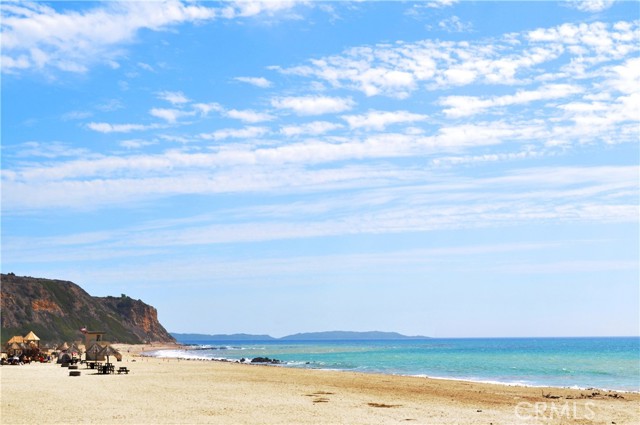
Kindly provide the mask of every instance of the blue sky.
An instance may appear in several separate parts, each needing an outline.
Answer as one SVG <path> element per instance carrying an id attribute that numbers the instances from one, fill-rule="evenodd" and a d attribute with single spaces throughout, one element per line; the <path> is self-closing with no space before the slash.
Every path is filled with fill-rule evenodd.
<path id="1" fill-rule="evenodd" d="M 639 335 L 639 132 L 640 112 L 639 3 L 602 0 L 575 2 L 462 2 L 448 0 L 428 2 L 2 2 L 2 272 L 75 281 L 94 296 L 127 294 L 158 307 L 160 321 L 173 332 L 286 334 L 322 330 L 379 330 L 444 337 L 483 336 Z"/>

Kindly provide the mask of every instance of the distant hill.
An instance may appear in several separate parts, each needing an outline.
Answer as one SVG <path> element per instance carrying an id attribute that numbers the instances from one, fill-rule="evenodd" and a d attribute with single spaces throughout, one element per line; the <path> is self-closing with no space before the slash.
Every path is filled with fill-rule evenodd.
<path id="1" fill-rule="evenodd" d="M 177 341 L 182 342 L 195 343 L 209 341 L 267 341 L 271 340 L 276 341 L 280 340 L 285 341 L 318 341 L 341 340 L 397 340 L 420 339 L 428 339 L 428 337 L 422 336 L 407 336 L 393 332 L 381 332 L 377 331 L 363 332 L 335 331 L 330 331 L 326 332 L 300 333 L 279 338 L 275 338 L 268 335 L 234 334 L 230 335 L 225 334 L 223 335 L 191 334 L 183 333 L 170 333 Z"/>
<path id="2" fill-rule="evenodd" d="M 17 276 L 10 274 L 2 274 L 0 289 L 1 312 L 0 321 L 2 332 L 1 342 L 3 344 L 14 335 L 24 335 L 31 330 L 35 332 L 43 342 L 56 343 L 81 339 L 82 335 L 79 329 L 86 326 L 90 330 L 106 331 L 105 339 L 112 342 L 133 343 L 142 343 L 146 341 L 172 342 L 176 341 L 157 320 L 157 309 L 139 300 L 133 299 L 123 294 L 119 297 L 93 297 L 76 284 L 67 281 Z"/>
<path id="3" fill-rule="evenodd" d="M 377 331 L 361 332 L 339 331 L 329 331 L 325 332 L 300 333 L 283 337 L 282 340 L 354 340 L 396 340 L 419 339 L 426 339 L 429 337 L 421 336 L 407 336 L 394 332 L 383 332 Z"/>
<path id="4" fill-rule="evenodd" d="M 268 335 L 254 335 L 241 333 L 239 334 L 223 334 L 211 335 L 203 334 L 181 333 L 170 333 L 177 341 L 184 342 L 195 342 L 210 341 L 246 341 L 250 340 L 255 341 L 260 341 L 273 340 L 276 339 Z"/>

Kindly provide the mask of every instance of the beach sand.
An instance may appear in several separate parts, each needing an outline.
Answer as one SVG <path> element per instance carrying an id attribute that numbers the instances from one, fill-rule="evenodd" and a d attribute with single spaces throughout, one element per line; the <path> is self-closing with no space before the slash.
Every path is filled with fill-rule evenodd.
<path id="1" fill-rule="evenodd" d="M 91 423 L 98 424 L 263 424 L 494 424 L 640 424 L 640 394 L 634 393 L 612 393 L 594 390 L 576 390 L 509 386 L 434 379 L 318 370 L 309 370 L 208 361 L 148 358 L 138 356 L 143 351 L 151 351 L 162 347 L 119 345 L 125 359 L 115 365 L 128 367 L 131 371 L 128 375 L 101 375 L 80 365 L 81 377 L 71 377 L 68 370 L 55 364 L 36 364 L 0 367 L 0 424 L 17 424 Z M 555 398 L 545 398 L 542 393 Z"/>

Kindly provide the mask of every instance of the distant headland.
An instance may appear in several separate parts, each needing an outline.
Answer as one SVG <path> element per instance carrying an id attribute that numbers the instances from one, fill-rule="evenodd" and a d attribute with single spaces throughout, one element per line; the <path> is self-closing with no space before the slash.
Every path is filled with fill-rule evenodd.
<path id="1" fill-rule="evenodd" d="M 370 331 L 364 332 L 342 331 L 327 331 L 323 332 L 319 332 L 299 333 L 278 338 L 275 338 L 269 335 L 235 334 L 217 334 L 211 335 L 207 334 L 187 333 L 170 333 L 178 342 L 187 343 L 193 343 L 205 341 L 300 341 L 329 341 L 352 340 L 409 340 L 430 339 L 426 336 L 408 336 L 393 332 Z"/>

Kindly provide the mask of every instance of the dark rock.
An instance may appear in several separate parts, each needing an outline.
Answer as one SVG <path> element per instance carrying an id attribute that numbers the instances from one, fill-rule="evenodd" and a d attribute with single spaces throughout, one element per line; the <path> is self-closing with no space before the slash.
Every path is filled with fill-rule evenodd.
<path id="1" fill-rule="evenodd" d="M 279 364 L 282 362 L 279 360 L 275 359 L 271 359 L 267 357 L 256 357 L 251 360 L 251 363 L 260 363 L 275 364 Z"/>

